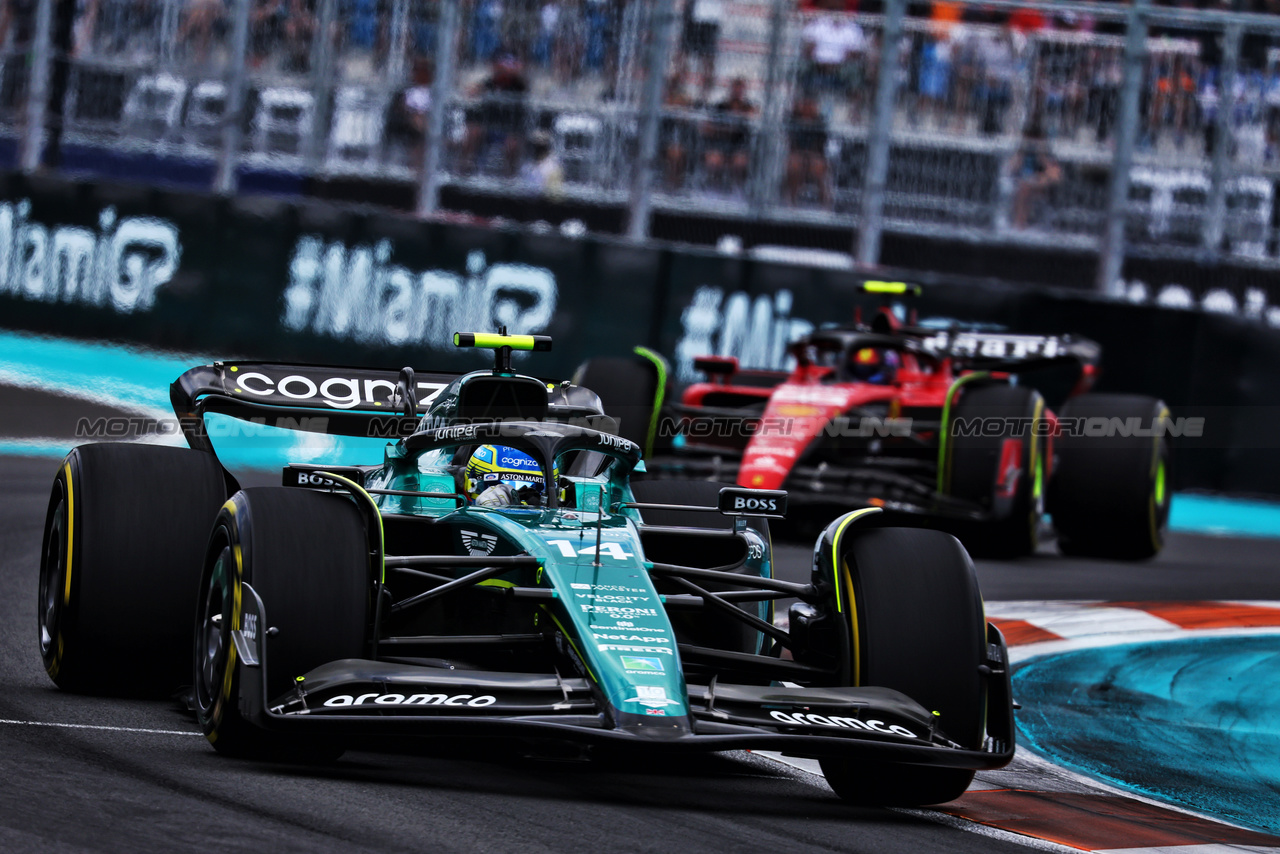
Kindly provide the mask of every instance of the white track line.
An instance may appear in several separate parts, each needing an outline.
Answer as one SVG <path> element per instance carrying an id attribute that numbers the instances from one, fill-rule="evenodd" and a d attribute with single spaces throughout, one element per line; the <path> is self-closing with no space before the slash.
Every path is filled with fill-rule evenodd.
<path id="1" fill-rule="evenodd" d="M 132 733 L 191 736 L 204 736 L 199 732 L 124 727 L 101 725 L 91 725 L 67 723 L 0 719 L 0 725 L 15 725 L 97 730 Z"/>

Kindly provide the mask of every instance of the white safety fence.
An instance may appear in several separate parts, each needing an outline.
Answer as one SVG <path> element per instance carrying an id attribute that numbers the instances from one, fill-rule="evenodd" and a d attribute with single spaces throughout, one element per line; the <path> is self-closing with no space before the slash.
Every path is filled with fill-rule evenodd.
<path id="1" fill-rule="evenodd" d="M 0 135 L 18 147 L 21 165 L 35 169 L 51 140 L 89 152 L 130 153 L 217 164 L 214 189 L 232 193 L 243 169 L 412 181 L 420 187 L 420 212 L 436 211 L 441 187 L 632 205 L 632 236 L 645 235 L 649 210 L 826 223 L 859 228 L 861 260 L 875 262 L 883 230 L 963 236 L 969 240 L 1079 246 L 1102 252 L 1101 286 L 1129 246 L 1145 253 L 1221 254 L 1280 264 L 1274 185 L 1280 174 L 1280 17 L 1200 12 L 1160 6 L 1000 0 L 911 6 L 892 0 L 877 14 L 844 11 L 844 3 L 785 0 L 123 0 L 92 0 L 72 5 L 39 0 L 31 16 L 8 15 L 0 33 Z"/>

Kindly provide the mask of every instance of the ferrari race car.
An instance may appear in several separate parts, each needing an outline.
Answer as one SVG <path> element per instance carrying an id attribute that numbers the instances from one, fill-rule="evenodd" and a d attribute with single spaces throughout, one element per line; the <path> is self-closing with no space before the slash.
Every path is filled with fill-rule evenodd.
<path id="1" fill-rule="evenodd" d="M 190 369 L 172 385 L 172 399 L 191 448 L 97 443 L 73 449 L 56 474 L 49 506 L 39 584 L 40 650 L 49 675 L 64 690 L 165 693 L 189 684 L 197 718 L 214 750 L 231 756 L 330 759 L 362 735 L 501 736 L 655 752 L 760 748 L 817 758 L 836 793 L 860 803 L 923 804 L 948 801 L 962 794 L 976 769 L 1004 766 L 1013 756 L 1014 734 L 1006 648 L 999 631 L 987 623 L 972 563 L 955 538 L 937 531 L 868 527 L 875 507 L 847 513 L 823 530 L 805 583 L 775 579 L 768 520 L 786 512 L 786 494 L 699 482 L 647 481 L 639 445 L 621 437 L 592 390 L 514 373 L 512 349 L 550 349 L 550 338 L 459 333 L 455 344 L 495 348 L 495 369 L 459 375 L 226 362 Z M 252 425 L 386 438 L 371 465 L 284 464 L 282 486 L 241 489 L 212 448 L 214 415 Z M 774 603 L 792 599 L 787 630 L 774 624 Z"/>
<path id="2" fill-rule="evenodd" d="M 576 379 L 596 390 L 627 436 L 646 447 L 650 475 L 735 481 L 742 487 L 787 490 L 793 507 L 822 508 L 814 513 L 872 506 L 883 508 L 894 523 L 934 525 L 959 535 L 974 553 L 1009 557 L 1035 552 L 1045 512 L 1050 513 L 1059 548 L 1066 554 L 1136 560 L 1154 557 L 1163 545 L 1170 503 L 1170 415 L 1165 403 L 1147 396 L 1090 393 L 1101 348 L 1088 339 L 903 324 L 887 304 L 868 322 L 817 330 L 788 345 L 796 366 L 790 371 L 743 370 L 734 357 L 704 356 L 692 362 L 708 379 L 685 386 L 677 401 L 668 398 L 666 361 L 640 347 L 633 358 L 599 358 L 582 365 Z M 1029 375 L 1061 374 L 1069 372 L 1065 404 L 1053 412 Z M 917 285 L 867 281 L 862 291 L 894 297 L 920 293 Z"/>

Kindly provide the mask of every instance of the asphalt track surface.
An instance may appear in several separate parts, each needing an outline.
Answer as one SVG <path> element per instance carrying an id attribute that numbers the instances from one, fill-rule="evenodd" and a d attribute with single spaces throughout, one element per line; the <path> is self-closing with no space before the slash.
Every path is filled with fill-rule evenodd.
<path id="1" fill-rule="evenodd" d="M 0 850 L 45 851 L 385 851 L 714 851 L 991 852 L 1028 850 L 1012 838 L 970 833 L 931 813 L 852 808 L 841 803 L 816 779 L 748 754 L 719 754 L 673 764 L 637 758 L 590 762 L 529 756 L 518 744 L 465 742 L 365 745 L 331 766 L 316 767 L 235 761 L 218 757 L 198 733 L 193 718 L 173 702 L 90 698 L 62 693 L 46 678 L 37 652 L 35 615 L 38 554 L 48 491 L 57 462 L 50 458 L 0 458 L 0 714 Z M 1078 562 L 1043 554 L 1015 563 L 979 564 L 984 593 L 990 599 L 1280 599 L 1271 542 L 1175 535 L 1159 561 L 1141 565 Z M 778 545 L 778 574 L 799 580 L 808 572 L 810 549 L 799 545 Z"/>

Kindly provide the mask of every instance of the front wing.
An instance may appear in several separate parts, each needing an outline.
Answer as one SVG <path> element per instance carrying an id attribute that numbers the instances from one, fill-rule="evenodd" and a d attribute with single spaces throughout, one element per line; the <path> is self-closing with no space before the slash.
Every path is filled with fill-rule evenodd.
<path id="1" fill-rule="evenodd" d="M 689 716 L 665 717 L 662 701 L 655 701 L 643 716 L 610 708 L 588 678 L 520 673 L 461 671 L 368 660 L 346 660 L 327 663 L 296 680 L 293 690 L 282 697 L 265 697 L 267 666 L 264 634 L 255 627 L 269 625 L 261 599 L 248 583 L 242 585 L 243 627 L 232 632 L 241 666 L 240 714 L 264 729 L 320 735 L 390 734 L 425 736 L 498 736 L 561 739 L 576 743 L 626 745 L 677 752 L 762 749 L 817 756 L 856 754 L 881 761 L 972 769 L 1000 768 L 1013 758 L 1014 743 L 1011 693 L 1004 640 L 995 626 L 989 626 L 987 667 L 989 672 L 988 735 L 982 749 L 966 749 L 948 740 L 936 717 L 909 697 L 889 689 L 873 687 L 775 687 L 732 685 L 688 685 Z"/>

